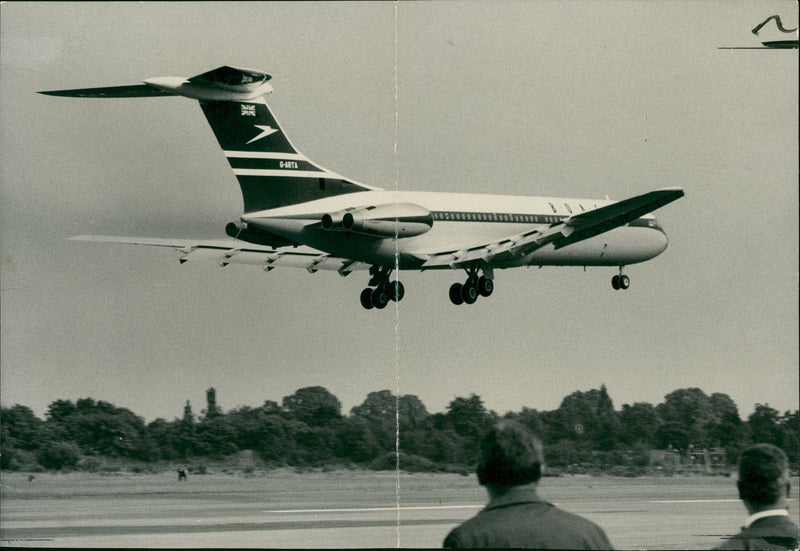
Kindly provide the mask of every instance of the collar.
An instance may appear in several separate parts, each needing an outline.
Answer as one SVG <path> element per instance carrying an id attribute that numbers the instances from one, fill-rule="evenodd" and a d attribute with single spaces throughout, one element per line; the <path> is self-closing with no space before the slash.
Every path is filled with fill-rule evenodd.
<path id="1" fill-rule="evenodd" d="M 754 522 L 762 518 L 776 516 L 789 516 L 788 509 L 771 509 L 769 510 L 762 511 L 749 516 L 745 521 L 745 528 L 749 528 Z"/>
<path id="2" fill-rule="evenodd" d="M 541 503 L 547 505 L 552 505 L 538 497 L 535 488 L 521 486 L 510 489 L 502 495 L 490 500 L 486 507 L 487 510 L 509 506 L 524 503 Z"/>

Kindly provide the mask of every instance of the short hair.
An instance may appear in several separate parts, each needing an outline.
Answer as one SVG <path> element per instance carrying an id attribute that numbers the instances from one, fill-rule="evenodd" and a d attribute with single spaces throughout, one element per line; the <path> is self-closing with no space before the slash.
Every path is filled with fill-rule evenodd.
<path id="1" fill-rule="evenodd" d="M 542 443 L 538 436 L 519 423 L 509 420 L 502 420 L 489 430 L 484 437 L 481 444 L 481 456 L 476 471 L 480 485 L 490 484 L 497 487 L 507 487 L 525 484 L 538 481 L 542 474 L 544 459 Z"/>
<path id="2" fill-rule="evenodd" d="M 739 478 L 737 482 L 740 498 L 745 501 L 755 504 L 764 505 L 772 505 L 780 499 L 782 487 L 788 482 L 788 458 L 782 449 L 770 444 L 757 444 L 742 452 L 739 461 Z"/>

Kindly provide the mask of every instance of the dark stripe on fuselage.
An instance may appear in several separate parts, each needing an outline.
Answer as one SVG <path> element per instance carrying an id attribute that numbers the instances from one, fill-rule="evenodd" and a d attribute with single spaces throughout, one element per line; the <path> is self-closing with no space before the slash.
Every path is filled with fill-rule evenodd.
<path id="1" fill-rule="evenodd" d="M 566 216 L 529 214 L 523 213 L 500 213 L 448 211 L 432 211 L 433 221 L 456 222 L 489 222 L 496 223 L 535 224 L 552 224 L 561 222 L 570 217 Z M 657 229 L 661 229 L 654 218 L 647 219 L 643 218 L 638 218 L 627 225 L 634 227 L 648 227 Z"/>
<path id="2" fill-rule="evenodd" d="M 229 156 L 228 159 L 232 168 L 237 169 L 254 169 L 277 170 L 296 170 L 320 172 L 322 170 L 309 161 L 286 159 L 269 159 L 247 158 Z"/>

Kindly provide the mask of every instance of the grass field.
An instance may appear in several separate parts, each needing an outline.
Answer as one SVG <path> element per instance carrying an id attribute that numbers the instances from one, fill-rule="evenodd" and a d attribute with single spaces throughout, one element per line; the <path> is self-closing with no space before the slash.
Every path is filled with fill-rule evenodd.
<path id="1" fill-rule="evenodd" d="M 77 547 L 288 547 L 296 548 L 369 547 L 439 547 L 449 529 L 480 511 L 487 498 L 474 477 L 454 474 L 402 474 L 354 471 L 296 473 L 286 469 L 250 474 L 190 475 L 186 482 L 178 482 L 176 473 L 148 474 L 38 474 L 32 482 L 25 473 L 3 473 L 0 491 L 0 538 L 2 545 Z M 723 536 L 737 532 L 746 513 L 737 498 L 734 479 L 719 477 L 626 478 L 576 476 L 543 479 L 540 492 L 542 497 L 565 509 L 591 519 L 604 528 L 616 549 L 707 549 L 719 544 Z M 797 518 L 797 500 L 792 500 L 792 514 Z"/>

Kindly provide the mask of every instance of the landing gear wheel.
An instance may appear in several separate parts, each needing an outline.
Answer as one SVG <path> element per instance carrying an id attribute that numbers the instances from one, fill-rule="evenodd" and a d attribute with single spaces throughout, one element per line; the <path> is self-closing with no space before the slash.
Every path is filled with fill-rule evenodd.
<path id="1" fill-rule="evenodd" d="M 612 278 L 611 283 L 612 287 L 616 290 L 620 290 L 620 276 L 615 274 Z"/>
<path id="2" fill-rule="evenodd" d="M 398 302 L 404 297 L 405 290 L 403 284 L 399 281 L 393 281 L 389 286 L 389 291 L 391 300 Z"/>
<path id="3" fill-rule="evenodd" d="M 386 307 L 390 299 L 389 294 L 386 289 L 380 286 L 371 291 L 371 305 L 378 309 L 382 309 Z"/>
<path id="4" fill-rule="evenodd" d="M 477 299 L 479 295 L 476 281 L 473 281 L 471 277 L 462 287 L 461 292 L 461 297 L 464 303 L 469 304 L 473 304 Z"/>
<path id="5" fill-rule="evenodd" d="M 478 280 L 477 285 L 477 289 L 479 294 L 484 297 L 487 297 L 491 295 L 493 291 L 493 281 L 482 276 Z"/>
<path id="6" fill-rule="evenodd" d="M 363 289 L 360 296 L 360 300 L 362 307 L 368 310 L 373 308 L 372 299 L 372 295 L 373 289 L 368 287 Z"/>
<path id="7" fill-rule="evenodd" d="M 462 304 L 464 301 L 462 297 L 462 284 L 458 283 L 451 284 L 449 291 L 449 295 L 450 299 L 453 304 L 458 305 Z"/>
<path id="8" fill-rule="evenodd" d="M 619 276 L 619 288 L 623 290 L 629 289 L 630 285 L 630 279 L 626 274 L 625 276 L 624 274 Z"/>

